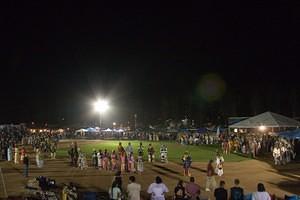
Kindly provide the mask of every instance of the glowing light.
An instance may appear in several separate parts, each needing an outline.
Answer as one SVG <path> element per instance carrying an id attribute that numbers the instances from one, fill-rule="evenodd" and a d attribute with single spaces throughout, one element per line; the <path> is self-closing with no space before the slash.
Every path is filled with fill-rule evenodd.
<path id="1" fill-rule="evenodd" d="M 108 101 L 100 99 L 98 99 L 94 104 L 94 110 L 97 112 L 102 113 L 106 112 L 109 108 L 109 104 Z"/>
<path id="2" fill-rule="evenodd" d="M 113 122 L 113 126 L 116 126 L 116 122 Z"/>
<path id="3" fill-rule="evenodd" d="M 258 129 L 261 131 L 265 131 L 266 129 L 266 127 L 262 125 L 261 126 L 260 125 Z"/>
<path id="4" fill-rule="evenodd" d="M 234 129 L 234 132 L 237 133 L 238 131 L 238 129 Z"/>

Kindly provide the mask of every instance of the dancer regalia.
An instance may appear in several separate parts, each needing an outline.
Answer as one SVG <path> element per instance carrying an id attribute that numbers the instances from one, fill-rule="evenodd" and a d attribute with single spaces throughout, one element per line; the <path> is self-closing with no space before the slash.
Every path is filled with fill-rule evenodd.
<path id="1" fill-rule="evenodd" d="M 148 150 L 148 161 L 150 162 L 154 162 L 155 156 L 155 151 L 152 145 L 150 144 L 149 143 Z"/>

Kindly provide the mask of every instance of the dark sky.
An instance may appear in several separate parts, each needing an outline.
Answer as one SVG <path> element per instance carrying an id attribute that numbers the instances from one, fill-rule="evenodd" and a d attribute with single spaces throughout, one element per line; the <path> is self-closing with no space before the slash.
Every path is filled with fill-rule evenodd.
<path id="1" fill-rule="evenodd" d="M 287 2 L 267 4 L 262 2 L 233 4 L 226 2 L 207 2 L 200 4 L 141 5 L 118 4 L 114 6 L 70 3 L 50 4 L 43 2 L 30 3 L 26 2 L 21 3 L 11 2 L 1 13 L 1 78 L 0 82 L 1 94 L 0 109 L 0 123 L 29 121 L 57 123 L 64 117 L 67 123 L 85 122 L 96 118 L 91 112 L 91 102 L 100 95 L 111 100 L 112 108 L 106 117 L 106 121 L 127 121 L 136 113 L 141 121 L 152 122 L 158 119 L 179 118 L 186 116 L 200 122 L 213 120 L 219 117 L 252 115 L 269 110 L 292 116 L 300 116 L 300 103 L 299 58 L 300 49 L 299 6 Z"/>

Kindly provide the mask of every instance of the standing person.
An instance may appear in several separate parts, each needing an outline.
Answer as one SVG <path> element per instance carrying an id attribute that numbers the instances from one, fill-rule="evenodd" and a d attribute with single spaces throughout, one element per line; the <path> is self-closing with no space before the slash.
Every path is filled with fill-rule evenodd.
<path id="1" fill-rule="evenodd" d="M 121 167 L 120 165 L 121 172 L 125 172 L 126 168 L 126 153 L 124 152 L 122 152 L 120 156 L 120 163 Z"/>
<path id="2" fill-rule="evenodd" d="M 26 153 L 26 151 L 24 147 L 22 147 L 20 154 L 20 158 L 21 164 L 23 161 L 24 157 Z"/>
<path id="3" fill-rule="evenodd" d="M 116 181 L 114 181 L 112 185 L 109 189 L 109 195 L 111 200 L 120 200 L 122 196 L 121 190 L 120 187 Z"/>
<path id="4" fill-rule="evenodd" d="M 207 171 L 206 186 L 206 191 L 214 191 L 214 190 L 216 187 L 216 183 L 214 175 L 215 175 L 213 165 L 212 167 L 213 160 L 210 160 L 207 166 Z"/>
<path id="5" fill-rule="evenodd" d="M 273 150 L 272 154 L 274 159 L 275 165 L 279 165 L 280 163 L 280 149 L 277 144 L 273 149 Z"/>
<path id="6" fill-rule="evenodd" d="M 55 144 L 52 144 L 50 148 L 50 155 L 51 159 L 55 159 L 56 157 L 56 148 Z"/>
<path id="7" fill-rule="evenodd" d="M 141 174 L 143 171 L 143 151 L 138 151 L 137 164 L 137 171 Z"/>
<path id="8" fill-rule="evenodd" d="M 128 171 L 131 172 L 135 172 L 135 168 L 134 164 L 135 162 L 133 153 L 129 153 L 131 154 L 128 156 Z"/>
<path id="9" fill-rule="evenodd" d="M 129 184 L 127 186 L 128 200 L 140 200 L 140 197 L 141 185 L 135 182 L 135 178 L 134 176 L 130 176 L 129 179 Z"/>
<path id="10" fill-rule="evenodd" d="M 199 185 L 195 183 L 195 181 L 194 177 L 190 177 L 190 182 L 186 184 L 186 193 L 189 199 L 192 200 L 200 200 L 200 196 L 201 192 L 200 187 Z"/>
<path id="11" fill-rule="evenodd" d="M 235 179 L 234 182 L 234 188 L 233 186 L 230 190 L 230 198 L 228 199 L 233 200 L 243 200 L 244 198 L 244 192 L 243 187 L 242 189 L 239 185 L 240 183 L 239 179 Z"/>
<path id="12" fill-rule="evenodd" d="M 220 183 L 220 187 L 215 189 L 214 194 L 216 200 L 227 200 L 228 198 L 228 194 L 226 189 L 224 189 L 225 183 L 225 181 L 221 180 Z"/>
<path id="13" fill-rule="evenodd" d="M 113 171 L 117 169 L 117 156 L 115 150 L 113 150 L 111 154 L 111 170 Z"/>
<path id="14" fill-rule="evenodd" d="M 183 181 L 181 180 L 180 179 L 177 185 L 174 190 L 174 200 L 186 200 L 187 198 L 184 186 L 183 185 Z"/>
<path id="15" fill-rule="evenodd" d="M 121 142 L 119 142 L 118 148 L 118 152 L 119 156 L 124 152 L 126 151 L 124 149 Z"/>
<path id="16" fill-rule="evenodd" d="M 268 192 L 265 191 L 265 188 L 263 184 L 262 183 L 258 183 L 257 188 L 257 192 L 252 193 L 252 200 L 271 200 L 271 198 Z"/>
<path id="17" fill-rule="evenodd" d="M 184 171 L 183 176 L 191 176 L 190 169 L 192 161 L 192 159 L 188 152 L 189 151 L 185 151 L 185 152 L 182 158 L 183 165 Z"/>
<path id="18" fill-rule="evenodd" d="M 165 200 L 165 193 L 169 192 L 168 188 L 166 186 L 162 181 L 162 180 L 158 175 L 155 179 L 155 182 L 151 184 L 150 185 L 148 188 L 147 193 L 151 195 L 151 200 Z"/>
<path id="19" fill-rule="evenodd" d="M 41 168 L 41 159 L 40 161 L 41 157 L 40 159 L 41 155 L 41 153 L 39 148 L 36 148 L 36 155 L 35 156 L 36 160 L 36 164 L 38 168 Z"/>
<path id="20" fill-rule="evenodd" d="M 23 159 L 24 169 L 24 177 L 28 177 L 29 163 L 29 159 L 27 154 L 25 154 Z"/>
<path id="21" fill-rule="evenodd" d="M 75 152 L 75 151 L 73 147 L 71 147 L 68 152 L 70 161 L 70 165 L 74 167 L 77 165 L 74 163 L 75 158 L 74 160 Z"/>
<path id="22" fill-rule="evenodd" d="M 109 166 L 110 168 L 109 163 L 109 154 L 107 150 L 108 149 L 105 149 L 103 155 L 103 169 L 105 170 L 109 170 Z"/>
<path id="23" fill-rule="evenodd" d="M 144 145 L 143 147 L 142 142 L 140 142 L 138 149 L 138 155 L 141 155 L 143 158 L 144 152 Z"/>
<path id="24" fill-rule="evenodd" d="M 8 161 L 12 161 L 12 148 L 10 144 L 7 150 L 7 159 Z"/>
<path id="25" fill-rule="evenodd" d="M 154 161 L 155 157 L 154 153 L 155 155 L 155 151 L 151 143 L 150 143 L 148 147 L 148 161 L 152 163 Z"/>
<path id="26" fill-rule="evenodd" d="M 102 168 L 103 164 L 103 154 L 101 149 L 99 149 L 97 153 L 97 157 L 98 169 L 100 170 Z"/>
<path id="27" fill-rule="evenodd" d="M 98 163 L 96 162 L 98 162 L 97 153 L 95 149 L 94 150 L 92 154 L 92 165 L 95 169 L 96 168 L 98 167 Z"/>
<path id="28" fill-rule="evenodd" d="M 19 151 L 17 146 L 15 146 L 14 151 L 14 162 L 15 164 L 19 164 Z"/>
<path id="29" fill-rule="evenodd" d="M 216 165 L 215 172 L 218 176 L 222 176 L 224 172 L 223 171 L 223 167 L 224 159 L 222 155 L 218 152 L 217 151 L 216 160 Z"/>
<path id="30" fill-rule="evenodd" d="M 127 147 L 125 149 L 127 156 L 129 157 L 132 152 L 133 154 L 133 148 L 130 142 L 129 142 Z"/>

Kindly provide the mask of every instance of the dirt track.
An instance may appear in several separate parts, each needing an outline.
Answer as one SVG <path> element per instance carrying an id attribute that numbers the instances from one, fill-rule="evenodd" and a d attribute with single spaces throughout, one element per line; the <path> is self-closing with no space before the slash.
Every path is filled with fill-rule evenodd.
<path id="1" fill-rule="evenodd" d="M 28 179 L 31 179 L 40 175 L 46 176 L 55 179 L 58 184 L 70 182 L 71 181 L 77 183 L 81 190 L 96 191 L 106 191 L 111 183 L 113 172 L 100 171 L 92 168 L 82 171 L 79 169 L 70 167 L 67 158 L 52 160 L 46 159 L 44 168 L 38 169 L 35 165 L 33 154 L 31 157 L 31 164 L 29 174 L 29 178 L 22 177 L 22 165 L 16 165 L 11 162 L 1 162 L 0 166 L 2 169 L 6 185 L 7 192 L 9 196 L 15 196 L 24 194 L 24 186 Z M 291 164 L 274 168 L 275 167 L 263 161 L 253 160 L 247 160 L 249 161 L 225 163 L 224 170 L 224 175 L 221 179 L 226 181 L 226 188 L 231 188 L 234 178 L 239 178 L 241 182 L 241 186 L 245 188 L 246 193 L 255 191 L 257 183 L 261 182 L 265 184 L 267 191 L 277 196 L 282 197 L 286 194 L 296 194 L 300 195 L 300 164 Z M 188 178 L 182 176 L 182 167 L 178 163 L 170 163 L 166 164 L 158 163 L 151 164 L 145 163 L 145 171 L 142 175 L 134 174 L 137 178 L 137 182 L 142 184 L 143 194 L 148 185 L 153 182 L 155 176 L 159 175 L 167 185 L 172 192 L 178 180 L 182 179 L 188 182 Z M 206 163 L 193 163 L 192 174 L 196 179 L 196 181 L 203 189 L 205 185 L 205 177 Z M 124 174 L 124 186 L 127 186 L 128 176 L 133 174 Z M 202 196 L 207 197 L 212 195 L 202 190 Z M 78 141 L 79 146 L 85 143 L 93 142 L 95 141 Z M 67 141 L 59 145 L 62 146 L 68 145 Z M 4 191 L 0 187 L 0 198 Z M 218 183 L 221 178 L 218 177 L 216 179 Z M 173 195 L 171 191 L 169 195 Z"/>

